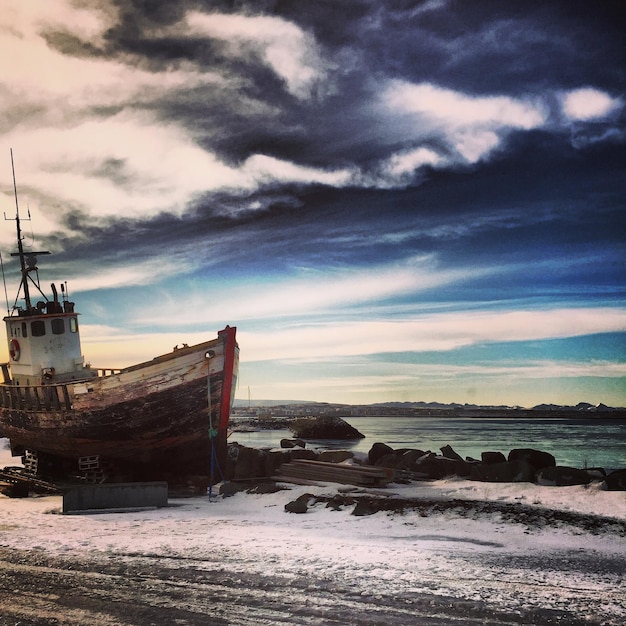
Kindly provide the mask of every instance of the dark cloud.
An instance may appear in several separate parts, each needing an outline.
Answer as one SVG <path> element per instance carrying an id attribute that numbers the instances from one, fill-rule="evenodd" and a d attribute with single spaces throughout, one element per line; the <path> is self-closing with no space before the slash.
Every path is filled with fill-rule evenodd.
<path id="1" fill-rule="evenodd" d="M 242 167 L 250 156 L 262 154 L 286 162 L 328 171 L 353 168 L 361 174 L 341 188 L 275 179 L 252 189 L 199 193 L 182 217 L 169 215 L 167 206 L 155 217 L 129 220 L 122 215 L 94 223 L 80 206 L 67 211 L 64 226 L 81 235 L 65 243 L 87 258 L 142 257 L 181 246 L 214 251 L 225 264 L 272 266 L 278 268 L 319 263 L 367 265 L 421 253 L 436 254 L 440 264 L 517 262 L 525 256 L 566 258 L 575 247 L 617 249 L 616 233 L 623 233 L 623 216 L 615 207 L 624 196 L 622 169 L 624 162 L 623 107 L 610 118 L 568 123 L 560 109 L 559 92 L 587 86 L 623 98 L 626 76 L 620 3 L 536 2 L 381 2 L 364 0 L 344 2 L 153 2 L 115 2 L 119 15 L 99 49 L 60 31 L 46 33 L 48 43 L 67 56 L 103 55 L 156 73 L 188 64 L 215 80 L 168 90 L 134 106 L 187 129 L 198 145 L 232 167 Z M 434 124 L 422 116 L 386 110 L 380 100 L 392 79 L 409 84 L 428 83 L 459 96 L 528 98 L 546 108 L 546 123 L 538 128 L 496 127 L 497 147 L 468 163 L 456 156 L 448 123 Z M 318 47 L 327 91 L 312 92 L 311 98 L 296 97 L 259 51 L 244 47 L 233 55 L 228 40 L 175 30 L 189 10 L 281 18 L 298 26 Z M 424 167 L 406 177 L 403 185 L 381 183 L 381 164 L 397 152 L 426 147 L 448 161 L 444 165 Z M 91 175 L 112 180 L 121 188 L 133 181 L 122 160 L 109 159 L 91 169 Z"/>

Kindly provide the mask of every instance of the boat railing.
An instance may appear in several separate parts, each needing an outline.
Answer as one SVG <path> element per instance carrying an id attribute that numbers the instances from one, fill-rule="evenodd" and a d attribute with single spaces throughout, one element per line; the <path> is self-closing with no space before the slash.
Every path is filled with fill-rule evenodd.
<path id="1" fill-rule="evenodd" d="M 104 377 L 109 376 L 120 373 L 122 370 L 119 368 L 95 368 L 97 372 L 97 376 L 100 377 Z"/>
<path id="2" fill-rule="evenodd" d="M 25 386 L 17 385 L 0 385 L 0 407 L 9 409 L 32 410 L 71 410 L 72 406 L 68 389 L 66 384 L 59 384 L 57 385 Z"/>

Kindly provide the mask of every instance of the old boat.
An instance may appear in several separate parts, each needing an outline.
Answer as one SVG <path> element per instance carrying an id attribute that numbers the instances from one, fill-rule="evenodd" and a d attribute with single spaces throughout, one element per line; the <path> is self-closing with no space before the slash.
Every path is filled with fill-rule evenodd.
<path id="1" fill-rule="evenodd" d="M 0 437 L 9 438 L 13 456 L 22 455 L 26 469 L 41 477 L 52 478 L 75 476 L 94 481 L 115 480 L 158 480 L 179 481 L 191 476 L 209 477 L 214 482 L 219 479 L 227 451 L 227 429 L 237 378 L 239 354 L 235 328 L 227 326 L 217 334 L 217 338 L 196 345 L 176 347 L 172 352 L 121 370 L 102 370 L 85 365 L 81 350 L 78 316 L 65 285 L 61 285 L 61 297 L 53 283 L 49 299 L 40 287 L 36 257 L 49 252 L 28 252 L 23 249 L 19 212 L 16 200 L 17 253 L 21 268 L 21 279 L 15 303 L 4 318 L 10 362 L 2 364 L 3 381 L 0 385 Z M 33 305 L 34 290 L 39 298 Z M 22 298 L 24 306 L 16 306 Z"/>

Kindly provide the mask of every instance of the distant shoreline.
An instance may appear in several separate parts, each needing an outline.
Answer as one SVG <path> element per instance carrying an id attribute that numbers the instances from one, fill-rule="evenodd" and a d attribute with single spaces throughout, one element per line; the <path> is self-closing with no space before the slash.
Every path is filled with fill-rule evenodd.
<path id="1" fill-rule="evenodd" d="M 593 411 L 563 410 L 482 408 L 461 409 L 457 408 L 443 409 L 430 409 L 411 407 L 399 407 L 328 405 L 298 405 L 277 405 L 265 407 L 235 408 L 231 417 L 235 419 L 251 419 L 255 421 L 275 421 L 281 419 L 288 421 L 299 417 L 331 415 L 347 419 L 358 417 L 370 417 L 391 418 L 395 417 L 422 418 L 501 419 L 561 419 L 587 421 L 607 420 L 614 421 L 626 420 L 626 408 Z"/>

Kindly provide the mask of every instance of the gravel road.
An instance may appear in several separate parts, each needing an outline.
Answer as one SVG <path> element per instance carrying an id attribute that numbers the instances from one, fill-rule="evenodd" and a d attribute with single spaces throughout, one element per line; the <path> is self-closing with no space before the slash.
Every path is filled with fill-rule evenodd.
<path id="1" fill-rule="evenodd" d="M 608 623 L 577 619 L 575 612 L 532 609 L 500 612 L 480 601 L 469 601 L 425 593 L 404 593 L 394 596 L 377 594 L 375 589 L 365 590 L 356 582 L 352 584 L 344 582 L 339 586 L 322 572 L 315 577 L 244 575 L 222 563 L 190 559 L 177 559 L 140 555 L 92 556 L 47 556 L 41 551 L 24 551 L 0 548 L 0 624 L 5 625 L 140 625 L 276 625 L 280 624 L 389 626 L 414 624 L 425 625 L 536 625 L 567 624 L 571 626 Z M 520 581 L 520 593 L 525 591 Z"/>

